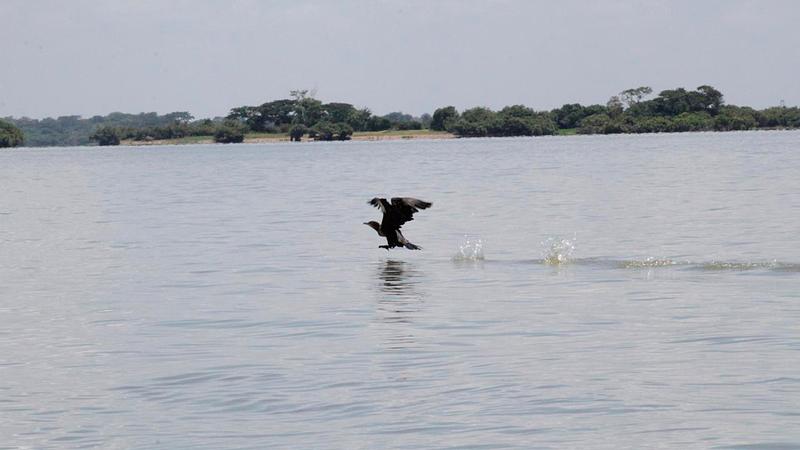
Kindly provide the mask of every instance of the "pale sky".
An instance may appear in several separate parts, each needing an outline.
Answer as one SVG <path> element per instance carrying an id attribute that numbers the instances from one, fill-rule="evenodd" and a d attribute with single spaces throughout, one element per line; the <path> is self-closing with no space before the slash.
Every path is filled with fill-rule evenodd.
<path id="1" fill-rule="evenodd" d="M 451 104 L 459 109 L 484 105 L 495 109 L 521 103 L 541 111 L 569 103 L 602 103 L 623 89 L 647 85 L 659 90 L 710 84 L 723 92 L 727 103 L 765 107 L 779 104 L 800 105 L 800 0 L 562 1 L 490 0 L 325 1 L 321 0 L 0 0 L 0 116 L 41 117 L 77 114 L 86 117 L 113 112 L 188 111 L 199 118 L 226 115 L 230 108 L 287 97 L 290 89 L 314 89 L 321 101 L 344 101 L 383 114 L 397 110 L 417 115 Z"/>

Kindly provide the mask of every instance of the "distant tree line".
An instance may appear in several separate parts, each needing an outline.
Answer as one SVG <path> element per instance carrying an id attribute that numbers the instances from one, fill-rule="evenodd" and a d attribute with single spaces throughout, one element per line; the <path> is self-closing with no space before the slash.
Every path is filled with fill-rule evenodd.
<path id="1" fill-rule="evenodd" d="M 115 112 L 105 116 L 95 116 L 85 119 L 78 116 L 63 116 L 56 118 L 32 119 L 25 117 L 17 119 L 13 118 L 5 118 L 23 132 L 26 146 L 63 146 L 90 145 L 93 141 L 105 145 L 113 145 L 121 139 L 148 140 L 176 138 L 195 135 L 201 136 L 212 135 L 223 119 L 205 119 L 195 121 L 189 112 L 176 112 L 160 115 L 154 112 L 134 114 Z"/>
<path id="2" fill-rule="evenodd" d="M 437 109 L 433 114 L 430 126 L 432 130 L 449 131 L 459 136 L 466 137 L 509 136 L 531 136 L 552 135 L 558 133 L 558 126 L 549 112 L 537 112 L 530 108 L 520 105 L 513 105 L 504 108 L 497 112 L 485 107 L 477 107 L 466 110 L 459 114 L 457 110 L 452 106 Z"/>
<path id="3" fill-rule="evenodd" d="M 681 88 L 661 91 L 654 99 L 646 100 L 653 90 L 646 86 L 623 91 L 618 95 L 612 96 L 605 105 L 566 104 L 548 112 L 536 112 L 522 105 L 509 106 L 497 112 L 482 107 L 469 109 L 460 114 L 451 106 L 437 109 L 432 116 L 431 129 L 449 131 L 461 136 L 530 136 L 556 134 L 568 129 L 580 134 L 649 133 L 668 132 L 747 130 L 761 128 L 800 128 L 800 107 L 774 107 L 763 110 L 724 104 L 722 92 L 706 84 L 691 92 Z"/>
<path id="4" fill-rule="evenodd" d="M 382 116 L 373 115 L 368 108 L 357 108 L 351 104 L 338 102 L 325 103 L 315 98 L 306 90 L 290 91 L 291 98 L 270 101 L 257 106 L 244 106 L 233 108 L 227 116 L 226 120 L 235 121 L 246 126 L 249 131 L 269 133 L 287 133 L 292 141 L 299 141 L 305 136 L 317 140 L 348 140 L 354 132 L 375 131 L 383 131 L 391 129 L 408 130 L 419 130 L 427 127 L 430 122 L 430 115 L 426 114 L 419 118 L 399 112 L 395 112 Z"/>
<path id="5" fill-rule="evenodd" d="M 611 97 L 606 104 L 582 105 L 577 103 L 567 104 L 549 111 L 536 111 L 524 105 L 507 106 L 497 111 L 484 107 L 474 107 L 460 112 L 453 106 L 438 108 L 433 113 L 417 117 L 399 112 L 376 116 L 368 109 L 341 102 L 324 103 L 305 90 L 290 91 L 290 98 L 269 101 L 257 106 L 241 106 L 232 108 L 226 117 L 196 120 L 188 112 L 124 114 L 119 112 L 84 119 L 79 116 L 64 116 L 53 119 L 8 118 L 0 122 L 0 147 L 22 145 L 37 146 L 68 145 L 86 145 L 94 142 L 100 145 L 118 145 L 122 140 L 145 141 L 183 138 L 193 136 L 213 137 L 215 142 L 242 142 L 247 133 L 282 133 L 295 142 L 305 138 L 317 140 L 349 140 L 355 132 L 377 132 L 389 130 L 418 130 L 425 129 L 450 132 L 459 137 L 533 136 L 573 133 L 586 134 L 642 133 L 745 130 L 763 128 L 800 128 L 800 108 L 779 106 L 758 110 L 745 106 L 725 105 L 722 92 L 711 86 L 704 85 L 690 91 L 683 88 L 663 90 L 651 99 L 652 88 L 645 86 L 625 90 Z"/>

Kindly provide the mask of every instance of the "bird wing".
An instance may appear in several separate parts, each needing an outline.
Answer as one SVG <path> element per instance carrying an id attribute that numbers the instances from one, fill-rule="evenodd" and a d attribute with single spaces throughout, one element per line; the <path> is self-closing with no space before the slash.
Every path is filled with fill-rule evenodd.
<path id="1" fill-rule="evenodd" d="M 367 202 L 369 204 L 381 210 L 384 214 L 387 212 L 387 208 L 389 205 L 385 198 L 379 198 L 375 197 Z"/>
<path id="2" fill-rule="evenodd" d="M 394 219 L 399 226 L 409 221 L 413 220 L 413 214 L 417 212 L 421 209 L 426 209 L 432 206 L 432 203 L 409 197 L 402 198 L 392 198 L 391 203 Z"/>

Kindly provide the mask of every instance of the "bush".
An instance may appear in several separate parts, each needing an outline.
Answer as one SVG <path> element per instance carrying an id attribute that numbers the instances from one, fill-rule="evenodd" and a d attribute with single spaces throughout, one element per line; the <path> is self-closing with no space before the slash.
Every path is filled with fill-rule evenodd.
<path id="1" fill-rule="evenodd" d="M 217 129 L 214 134 L 214 141 L 218 143 L 239 143 L 243 142 L 245 133 L 247 128 L 242 124 L 236 121 L 226 120 Z"/>
<path id="2" fill-rule="evenodd" d="M 90 136 L 90 140 L 97 142 L 101 146 L 115 146 L 120 144 L 120 134 L 118 130 L 114 127 L 108 126 L 103 126 L 94 131 Z"/>
<path id="3" fill-rule="evenodd" d="M 757 113 L 758 127 L 767 127 L 771 128 L 782 127 L 800 127 L 800 108 L 796 107 L 771 107 Z"/>
<path id="4" fill-rule="evenodd" d="M 495 122 L 496 129 L 489 130 L 491 136 L 530 136 L 553 135 L 557 133 L 558 127 L 550 114 L 546 113 L 537 113 L 530 109 L 518 106 L 505 108 L 498 113 L 499 121 Z"/>
<path id="5" fill-rule="evenodd" d="M 620 121 L 611 119 L 608 115 L 604 113 L 590 115 L 580 121 L 577 131 L 578 134 L 608 134 L 623 133 L 623 125 Z"/>
<path id="6" fill-rule="evenodd" d="M 714 119 L 714 129 L 720 131 L 746 130 L 756 128 L 757 124 L 756 115 L 755 111 L 750 108 L 744 107 L 724 106 L 719 113 Z"/>
<path id="7" fill-rule="evenodd" d="M 461 118 L 451 127 L 452 131 L 459 136 L 464 137 L 483 137 L 488 136 L 489 128 L 486 123 L 474 122 Z"/>
<path id="8" fill-rule="evenodd" d="M 216 130 L 216 123 L 209 119 L 204 119 L 190 124 L 189 134 L 193 136 L 213 136 Z"/>
<path id="9" fill-rule="evenodd" d="M 0 148 L 21 146 L 24 141 L 24 137 L 21 130 L 13 124 L 0 120 Z"/>
<path id="10" fill-rule="evenodd" d="M 669 132 L 673 130 L 673 123 L 668 118 L 657 116 L 649 117 L 633 118 L 630 131 L 634 133 L 654 133 Z"/>
<path id="11" fill-rule="evenodd" d="M 338 130 L 336 136 L 338 140 L 350 140 L 352 135 L 354 131 L 352 127 L 348 124 L 344 123 L 340 123 L 336 125 L 338 126 Z"/>
<path id="12" fill-rule="evenodd" d="M 708 112 L 695 112 L 693 113 L 682 113 L 672 119 L 672 126 L 673 130 L 678 132 L 697 131 L 704 131 L 713 129 L 714 121 Z"/>
<path id="13" fill-rule="evenodd" d="M 326 121 L 321 121 L 314 125 L 309 133 L 310 137 L 316 140 L 326 141 L 339 140 L 349 140 L 353 133 L 353 128 L 349 125 L 345 123 L 333 123 Z"/>
<path id="14" fill-rule="evenodd" d="M 303 136 L 308 132 L 308 128 L 305 125 L 299 124 L 291 126 L 288 132 L 290 137 L 290 141 L 295 141 L 300 142 Z"/>
<path id="15" fill-rule="evenodd" d="M 392 125 L 391 121 L 389 119 L 382 117 L 372 116 L 367 120 L 366 127 L 368 131 L 384 131 L 390 129 Z"/>
<path id="16" fill-rule="evenodd" d="M 398 130 L 421 130 L 423 127 L 421 122 L 420 121 L 412 120 L 414 121 L 396 123 L 398 124 L 396 126 Z"/>

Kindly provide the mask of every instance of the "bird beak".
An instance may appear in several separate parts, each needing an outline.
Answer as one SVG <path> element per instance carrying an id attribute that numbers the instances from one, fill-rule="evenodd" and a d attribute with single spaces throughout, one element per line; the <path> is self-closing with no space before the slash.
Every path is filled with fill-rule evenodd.
<path id="1" fill-rule="evenodd" d="M 367 222 L 362 223 L 365 225 L 369 225 L 369 223 Z"/>

